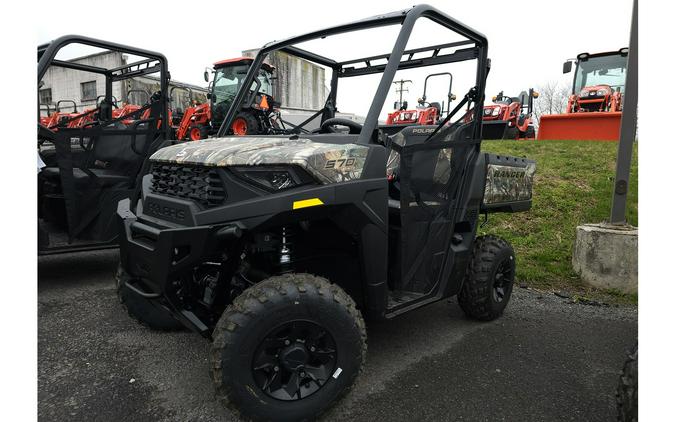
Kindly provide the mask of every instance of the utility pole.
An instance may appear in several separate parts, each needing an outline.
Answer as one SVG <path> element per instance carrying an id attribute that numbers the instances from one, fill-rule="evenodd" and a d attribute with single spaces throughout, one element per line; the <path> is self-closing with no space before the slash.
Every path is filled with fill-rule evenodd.
<path id="1" fill-rule="evenodd" d="M 626 225 L 625 215 L 631 162 L 634 142 L 636 133 L 637 123 L 638 81 L 638 1 L 634 0 L 632 16 L 630 39 L 626 75 L 626 84 L 623 99 L 623 106 L 620 133 L 620 138 L 618 148 L 614 192 L 609 223 L 613 225 Z"/>
<path id="2" fill-rule="evenodd" d="M 399 93 L 399 106 L 400 108 L 403 102 L 403 98 L 402 97 L 404 92 L 408 92 L 408 89 L 405 89 L 404 87 L 406 83 L 412 83 L 412 81 L 410 80 L 404 80 L 402 79 L 398 81 L 395 81 L 392 83 L 399 86 L 396 90 L 397 93 Z"/>

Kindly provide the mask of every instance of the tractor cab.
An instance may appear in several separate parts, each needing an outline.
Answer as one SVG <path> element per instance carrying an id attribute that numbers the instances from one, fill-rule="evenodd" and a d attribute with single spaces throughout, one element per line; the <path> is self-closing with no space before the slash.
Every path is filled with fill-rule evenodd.
<path id="1" fill-rule="evenodd" d="M 220 126 L 252 63 L 254 59 L 247 57 L 228 59 L 214 63 L 214 77 L 210 93 L 211 125 L 215 128 Z M 247 108 L 251 109 L 250 114 L 265 113 L 272 110 L 275 106 L 272 94 L 272 83 L 274 67 L 265 62 L 258 71 L 258 76 L 246 101 Z M 249 133 L 250 121 L 243 117 L 233 121 L 232 130 L 235 135 L 243 135 Z"/>
<path id="2" fill-rule="evenodd" d="M 204 139 L 216 133 L 232 104 L 233 100 L 240 89 L 250 67 L 254 59 L 247 57 L 223 60 L 215 63 L 211 72 L 207 69 L 204 73 L 204 80 L 209 83 L 208 102 L 199 104 L 195 103 L 185 110 L 175 131 L 175 138 L 179 140 L 189 140 L 194 141 Z M 232 124 L 229 132 L 237 136 L 272 133 L 276 126 L 278 103 L 273 100 L 272 85 L 274 67 L 267 63 L 263 63 L 245 100 L 245 105 Z M 212 72 L 213 80 L 209 81 Z"/>
<path id="3" fill-rule="evenodd" d="M 569 99 L 567 113 L 579 112 L 621 111 L 622 107 L 621 102 L 625 85 L 628 49 L 624 48 L 618 51 L 593 54 L 583 53 L 577 55 L 572 94 Z M 563 68 L 563 73 L 570 73 L 572 66 L 572 61 L 566 61 Z"/>

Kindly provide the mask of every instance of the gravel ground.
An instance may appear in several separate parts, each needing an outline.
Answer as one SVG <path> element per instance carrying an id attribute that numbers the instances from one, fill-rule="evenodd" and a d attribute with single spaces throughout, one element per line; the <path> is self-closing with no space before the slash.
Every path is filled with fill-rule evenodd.
<path id="1" fill-rule="evenodd" d="M 611 421 L 615 420 L 614 392 L 625 355 L 637 339 L 637 308 L 580 305 L 550 294 L 517 288 L 505 315 L 492 323 L 480 323 L 465 319 L 455 300 L 441 302 L 388 321 L 368 325 L 369 344 L 366 369 L 349 395 L 325 416 L 325 420 L 386 421 L 432 420 L 503 421 L 577 420 L 582 421 Z M 38 353 L 38 413 L 40 421 L 228 421 L 237 419 L 215 402 L 207 362 L 208 341 L 190 332 L 156 333 L 136 324 L 119 307 L 112 283 L 117 260 L 116 251 L 39 258 Z"/>

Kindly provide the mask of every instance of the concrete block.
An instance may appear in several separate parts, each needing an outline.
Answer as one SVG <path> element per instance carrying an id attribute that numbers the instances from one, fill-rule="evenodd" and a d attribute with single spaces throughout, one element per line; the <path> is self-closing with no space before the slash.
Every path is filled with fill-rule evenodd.
<path id="1" fill-rule="evenodd" d="M 600 224 L 587 224 L 576 227 L 576 239 L 572 261 L 573 267 L 585 283 L 595 287 L 617 289 L 625 293 L 637 293 L 638 289 L 638 229 L 630 226 L 616 226 Z"/>

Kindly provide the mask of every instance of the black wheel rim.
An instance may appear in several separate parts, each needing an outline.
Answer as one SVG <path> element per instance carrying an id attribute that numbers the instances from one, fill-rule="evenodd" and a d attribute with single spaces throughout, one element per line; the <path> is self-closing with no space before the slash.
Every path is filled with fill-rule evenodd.
<path id="1" fill-rule="evenodd" d="M 498 267 L 494 277 L 493 292 L 493 300 L 498 303 L 504 301 L 513 284 L 514 276 L 510 258 L 509 259 L 503 260 Z"/>
<path id="2" fill-rule="evenodd" d="M 252 363 L 253 376 L 256 383 L 264 393 L 273 398 L 285 401 L 301 400 L 319 391 L 326 383 L 335 371 L 337 360 L 337 353 L 335 341 L 328 331 L 313 322 L 301 320 L 294 320 L 283 324 L 271 331 L 263 340 L 255 352 Z"/>

